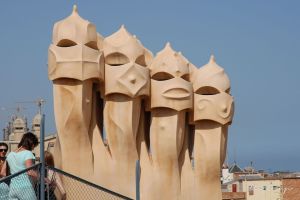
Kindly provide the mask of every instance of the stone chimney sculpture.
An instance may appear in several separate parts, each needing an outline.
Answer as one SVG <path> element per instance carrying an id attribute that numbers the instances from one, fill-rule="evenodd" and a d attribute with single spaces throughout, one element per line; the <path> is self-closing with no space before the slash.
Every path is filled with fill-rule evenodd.
<path id="1" fill-rule="evenodd" d="M 57 22 L 54 26 L 52 43 L 49 48 L 48 69 L 49 79 L 53 81 L 54 106 L 56 126 L 58 133 L 58 138 L 61 154 L 61 161 L 66 161 L 61 163 L 61 168 L 68 171 L 85 178 L 90 178 L 93 174 L 93 156 L 90 135 L 90 127 L 92 104 L 92 97 L 93 83 L 99 81 L 104 78 L 103 67 L 101 64 L 102 55 L 97 46 L 97 36 L 96 27 L 89 22 L 83 19 L 78 15 L 76 6 L 75 5 L 72 14 L 64 20 Z"/>
<path id="2" fill-rule="evenodd" d="M 153 58 L 152 53 L 142 45 L 142 43 L 123 26 L 116 32 L 105 38 L 96 32 L 96 26 L 80 17 L 75 6 L 71 15 L 55 24 L 53 31 L 53 41 L 49 48 L 48 69 L 49 79 L 53 81 L 53 89 L 55 118 L 58 136 L 55 146 L 55 161 L 56 167 L 113 191 L 132 198 L 136 197 L 136 161 L 140 160 L 141 173 L 140 184 L 140 196 L 141 200 L 164 199 L 181 199 L 218 200 L 222 198 L 220 180 L 220 169 L 225 159 L 228 133 L 228 127 L 232 121 L 234 109 L 233 98 L 230 94 L 230 82 L 228 77 L 212 56 L 208 64 L 198 68 L 183 56 L 181 52 L 176 52 L 169 43 Z M 65 186 L 68 192 L 73 186 L 66 181 Z"/>
<path id="3" fill-rule="evenodd" d="M 118 181 L 114 185 L 118 187 L 125 195 L 128 190 L 127 183 L 131 182 L 135 182 L 135 164 L 138 159 L 137 142 L 138 129 L 141 122 L 140 117 L 142 103 L 142 99 L 150 95 L 150 90 L 149 70 L 147 66 L 153 56 L 141 45 L 141 43 L 122 26 L 119 31 L 104 39 L 103 44 L 103 48 L 105 60 L 105 97 L 104 118 L 104 125 L 105 129 L 112 162 L 111 166 L 114 176 L 118 177 Z M 131 194 L 136 189 L 130 186 Z"/>
<path id="4" fill-rule="evenodd" d="M 216 64 L 214 56 L 211 56 L 209 63 L 200 68 L 194 72 L 196 77 L 193 81 L 194 101 L 193 112 L 191 118 L 190 134 L 192 134 L 191 144 L 184 144 L 187 146 L 192 146 L 194 162 L 193 166 L 189 163 L 189 159 L 185 159 L 185 163 L 183 164 L 182 179 L 183 190 L 188 190 L 181 192 L 185 199 L 209 199 L 213 200 L 222 199 L 222 195 L 220 185 L 220 175 L 221 167 L 225 159 L 227 142 L 228 126 L 232 121 L 234 109 L 233 98 L 230 94 L 230 82 L 222 67 Z M 193 180 L 194 184 L 193 186 L 186 180 Z M 190 190 L 194 190 L 193 194 L 187 192 Z M 186 153 L 186 157 L 188 157 L 188 153 Z"/>
<path id="5" fill-rule="evenodd" d="M 162 51 L 157 54 L 150 66 L 151 76 L 151 114 L 150 137 L 151 160 L 152 170 L 148 171 L 142 171 L 141 185 L 142 191 L 141 195 L 142 199 L 159 199 L 162 193 L 165 193 L 165 199 L 176 199 L 180 193 L 180 169 L 178 161 L 182 147 L 185 133 L 186 114 L 188 109 L 192 109 L 192 84 L 189 80 L 189 70 L 188 63 L 176 52 L 172 49 L 169 42 Z M 151 196 L 149 193 L 148 188 L 151 188 Z M 142 162 L 142 170 L 144 164 L 150 164 Z M 148 179 L 152 179 L 151 183 Z M 168 190 L 168 194 L 164 192 Z"/>

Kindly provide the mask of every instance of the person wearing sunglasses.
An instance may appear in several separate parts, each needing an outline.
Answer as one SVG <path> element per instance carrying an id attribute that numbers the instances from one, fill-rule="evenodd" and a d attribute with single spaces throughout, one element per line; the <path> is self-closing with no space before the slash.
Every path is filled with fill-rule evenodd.
<path id="1" fill-rule="evenodd" d="M 8 145 L 6 143 L 0 142 L 0 173 L 1 171 L 1 170 L 4 164 L 6 159 L 6 155 L 8 150 Z M 1 182 L 0 185 L 0 199 L 7 199 L 8 197 L 9 189 L 9 185 L 8 187 L 9 182 L 5 181 L 7 182 Z"/>
<path id="2" fill-rule="evenodd" d="M 0 172 L 5 161 L 7 152 L 8 150 L 8 145 L 6 143 L 0 142 Z"/>

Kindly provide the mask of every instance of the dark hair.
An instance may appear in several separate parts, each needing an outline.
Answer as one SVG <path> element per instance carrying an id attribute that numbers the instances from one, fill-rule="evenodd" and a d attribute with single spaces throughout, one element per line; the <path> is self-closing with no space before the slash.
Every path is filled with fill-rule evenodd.
<path id="1" fill-rule="evenodd" d="M 54 159 L 52 154 L 50 153 L 52 152 L 46 151 L 44 152 L 45 158 L 45 163 L 47 166 L 54 167 Z"/>
<path id="2" fill-rule="evenodd" d="M 31 151 L 32 149 L 33 151 L 33 145 L 35 148 L 38 144 L 38 139 L 36 135 L 31 132 L 28 132 L 24 134 L 19 144 L 18 145 L 19 149 L 21 146 L 27 150 Z"/>
<path id="3" fill-rule="evenodd" d="M 8 145 L 6 143 L 2 142 L 0 142 L 0 146 L 5 146 L 8 150 Z"/>

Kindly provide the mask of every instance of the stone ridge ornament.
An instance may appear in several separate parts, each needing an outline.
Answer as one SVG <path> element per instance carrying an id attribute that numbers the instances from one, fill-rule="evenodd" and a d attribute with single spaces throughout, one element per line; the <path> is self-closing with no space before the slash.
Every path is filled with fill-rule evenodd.
<path id="1" fill-rule="evenodd" d="M 49 48 L 48 59 L 48 71 L 49 79 L 53 81 L 53 87 L 55 120 L 58 133 L 58 137 L 55 146 L 55 164 L 58 168 L 131 198 L 135 198 L 135 168 L 136 160 L 140 160 L 141 169 L 140 188 L 141 200 L 164 199 L 184 199 L 217 200 L 222 198 L 220 179 L 220 169 L 225 159 L 228 133 L 228 127 L 232 122 L 234 110 L 234 103 L 233 98 L 230 94 L 230 81 L 223 68 L 218 65 L 212 55 L 207 65 L 199 68 L 192 64 L 181 53 L 174 50 L 169 42 L 154 58 L 150 51 L 143 46 L 136 36 L 128 32 L 123 24 L 117 32 L 105 38 L 100 34 L 96 32 L 96 28 L 93 24 L 79 16 L 76 5 L 74 6 L 72 15 L 54 24 L 52 43 Z M 74 190 L 72 183 L 64 180 L 66 191 Z M 67 195 L 69 199 L 78 198 L 74 197 Z"/>

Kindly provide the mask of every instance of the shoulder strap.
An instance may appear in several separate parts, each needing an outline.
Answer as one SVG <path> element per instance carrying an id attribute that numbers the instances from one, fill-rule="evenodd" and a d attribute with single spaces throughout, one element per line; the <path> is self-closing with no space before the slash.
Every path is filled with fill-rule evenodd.
<path id="1" fill-rule="evenodd" d="M 7 161 L 5 161 L 6 165 L 6 176 L 10 175 L 11 173 L 10 174 L 10 169 L 9 165 Z"/>

